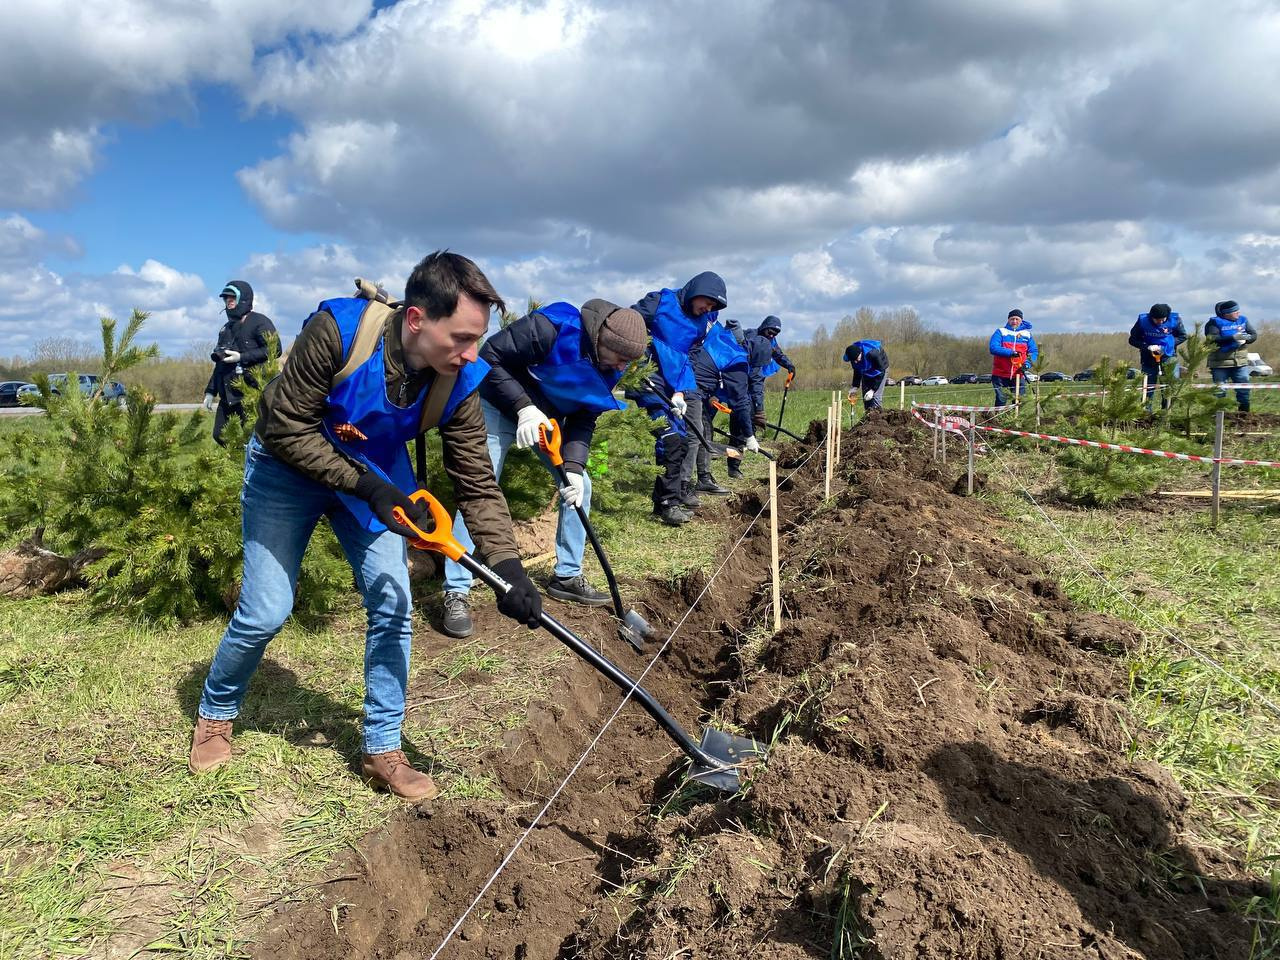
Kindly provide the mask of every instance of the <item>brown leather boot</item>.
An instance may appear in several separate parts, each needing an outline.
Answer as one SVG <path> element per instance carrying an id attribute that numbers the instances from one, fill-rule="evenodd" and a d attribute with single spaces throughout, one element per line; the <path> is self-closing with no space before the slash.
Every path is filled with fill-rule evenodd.
<path id="1" fill-rule="evenodd" d="M 231 744 L 233 720 L 216 720 L 198 717 L 194 732 L 189 759 L 190 772 L 197 773 L 213 769 L 229 761 L 232 755 Z"/>
<path id="2" fill-rule="evenodd" d="M 401 799 L 416 802 L 434 799 L 440 792 L 431 777 L 416 770 L 411 765 L 402 749 L 376 754 L 363 754 L 362 771 L 364 782 L 376 789 L 385 789 Z"/>

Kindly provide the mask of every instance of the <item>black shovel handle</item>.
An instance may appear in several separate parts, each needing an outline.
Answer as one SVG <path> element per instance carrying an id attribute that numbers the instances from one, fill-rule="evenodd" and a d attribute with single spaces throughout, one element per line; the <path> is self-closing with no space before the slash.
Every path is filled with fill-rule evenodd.
<path id="1" fill-rule="evenodd" d="M 737 444 L 733 437 L 721 429 L 712 425 L 713 432 L 730 441 L 736 448 Z M 774 455 L 763 449 L 759 449 L 756 452 L 770 461 L 777 459 Z"/>
<path id="2" fill-rule="evenodd" d="M 645 387 L 657 397 L 669 416 L 673 416 L 682 421 L 694 434 L 696 438 L 708 452 L 708 454 L 714 455 L 715 451 L 710 443 L 698 427 L 697 427 L 685 417 L 681 417 L 675 413 L 668 399 L 651 379 L 645 378 L 644 383 Z"/>
<path id="3" fill-rule="evenodd" d="M 617 618 L 625 621 L 626 613 L 614 573 L 585 510 L 581 505 L 577 503 L 574 507 L 598 559 L 610 590 Z M 569 485 L 568 472 L 562 463 L 553 463 L 552 468 L 556 473 L 562 487 Z"/>
<path id="4" fill-rule="evenodd" d="M 630 693 L 682 751 L 700 766 L 713 769 L 722 769 L 726 764 L 706 753 L 649 692 L 597 650 L 577 636 L 544 610 L 539 617 L 539 624 L 574 653 L 625 692 Z M 512 588 L 501 577 L 467 553 L 463 553 L 456 561 L 502 596 Z"/>
<path id="5" fill-rule="evenodd" d="M 790 377 L 785 385 L 778 418 L 778 424 L 773 426 L 774 432 L 774 441 L 778 439 L 779 433 L 782 429 L 781 424 L 784 417 L 790 383 Z M 789 436 L 796 436 L 789 431 L 787 431 Z"/>

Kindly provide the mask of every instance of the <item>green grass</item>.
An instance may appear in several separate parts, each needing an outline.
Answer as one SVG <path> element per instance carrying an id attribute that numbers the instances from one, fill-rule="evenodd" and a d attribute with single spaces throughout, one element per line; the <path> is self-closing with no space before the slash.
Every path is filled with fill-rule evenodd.
<path id="1" fill-rule="evenodd" d="M 207 665 L 225 623 L 219 619 L 165 632 L 132 622 L 87 616 L 81 595 L 0 603 L 0 850 L 0 959 L 80 954 L 107 939 L 197 957 L 236 956 L 235 935 L 269 905 L 301 896 L 322 867 L 398 808 L 395 802 L 364 787 L 351 765 L 360 754 L 358 722 L 363 694 L 363 616 L 355 604 L 318 631 L 306 631 L 291 623 L 272 644 L 247 697 L 231 765 L 194 778 L 185 768 L 191 721 Z M 500 795 L 478 758 L 505 730 L 519 723 L 529 702 L 544 695 L 560 650 L 522 645 L 513 633 L 445 652 L 431 660 L 415 652 L 405 749 L 438 778 L 447 801 Z M 482 670 L 491 681 L 475 689 L 457 679 L 467 670 Z"/>
<path id="2" fill-rule="evenodd" d="M 1274 703 L 1280 703 L 1280 547 L 1275 515 L 1251 507 L 1227 506 L 1218 530 L 1211 529 L 1206 508 L 1178 512 L 1046 510 L 1053 526 L 1019 493 L 1031 477 L 1044 478 L 1033 454 L 1021 458 L 1007 452 L 999 454 L 1016 479 L 992 465 L 992 500 L 1017 523 L 1007 535 L 1059 578 L 1069 596 L 1082 606 L 1132 621 L 1144 630 L 1144 643 L 1128 660 L 1130 710 L 1146 729 L 1130 748 L 1135 756 L 1157 761 L 1171 770 L 1191 801 L 1196 842 L 1228 849 L 1250 871 L 1266 876 L 1280 854 L 1280 800 L 1275 791 L 1280 763 L 1280 719 L 1242 686 L 1243 682 Z M 1229 677 L 1172 640 L 1170 633 L 1220 665 Z M 1028 484 L 1034 496 L 1043 493 L 1037 483 Z"/>

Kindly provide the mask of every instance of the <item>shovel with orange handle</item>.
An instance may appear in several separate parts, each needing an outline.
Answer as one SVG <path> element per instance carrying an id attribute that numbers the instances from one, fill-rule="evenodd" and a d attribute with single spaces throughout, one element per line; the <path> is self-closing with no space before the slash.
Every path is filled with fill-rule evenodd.
<path id="1" fill-rule="evenodd" d="M 765 755 L 765 747 L 761 743 L 706 727 L 700 743 L 696 742 L 650 693 L 593 647 L 581 639 L 544 610 L 539 617 L 539 624 L 582 659 L 626 693 L 633 696 L 692 762 L 691 779 L 727 792 L 736 792 L 740 785 L 739 768 L 748 761 Z M 443 506 L 428 491 L 420 489 L 411 496 L 412 501 L 426 505 L 432 517 L 432 530 L 425 531 L 411 521 L 401 508 L 394 508 L 394 518 L 415 534 L 409 545 L 415 548 L 440 553 L 458 563 L 501 595 L 510 590 L 510 585 L 489 568 L 471 556 L 453 535 L 451 518 Z"/>
<path id="2" fill-rule="evenodd" d="M 781 425 L 783 421 L 789 389 L 794 379 L 795 375 L 794 371 L 788 371 L 784 386 L 784 390 L 778 417 L 778 423 L 774 427 L 774 441 L 778 439 L 779 433 L 782 429 Z M 788 432 L 788 436 L 796 436 Z"/>
<path id="3" fill-rule="evenodd" d="M 653 637 L 654 629 L 637 611 L 624 608 L 614 573 L 584 508 L 580 505 L 575 505 L 575 509 L 600 563 L 610 590 L 617 619 L 619 636 L 627 642 L 638 652 L 645 652 L 646 642 Z M 563 433 L 556 420 L 551 418 L 549 431 L 545 425 L 539 425 L 539 446 L 550 460 L 561 487 L 567 486 L 569 482 L 561 451 Z"/>

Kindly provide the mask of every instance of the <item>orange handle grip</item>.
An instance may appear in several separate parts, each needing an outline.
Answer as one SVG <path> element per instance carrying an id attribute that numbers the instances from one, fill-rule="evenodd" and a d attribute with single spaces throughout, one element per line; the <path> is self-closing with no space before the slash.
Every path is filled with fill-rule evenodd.
<path id="1" fill-rule="evenodd" d="M 789 387 L 793 383 L 795 376 L 795 371 L 789 371 L 785 380 L 784 386 Z"/>
<path id="2" fill-rule="evenodd" d="M 550 419 L 550 429 L 544 424 L 539 424 L 539 445 L 543 452 L 546 453 L 554 466 L 561 466 L 564 462 L 561 454 L 562 430 L 555 419 Z"/>
<path id="3" fill-rule="evenodd" d="M 716 398 L 712 398 L 711 401 L 713 408 L 720 412 L 727 414 L 731 413 L 731 408 Z"/>
<path id="4" fill-rule="evenodd" d="M 414 532 L 415 538 L 410 541 L 410 545 L 418 549 L 441 553 L 456 562 L 467 552 L 453 535 L 451 518 L 443 506 L 431 493 L 424 489 L 420 489 L 411 495 L 410 501 L 425 503 L 430 511 L 433 523 L 430 532 L 424 531 L 410 520 L 401 507 L 393 508 L 393 518 Z"/>

